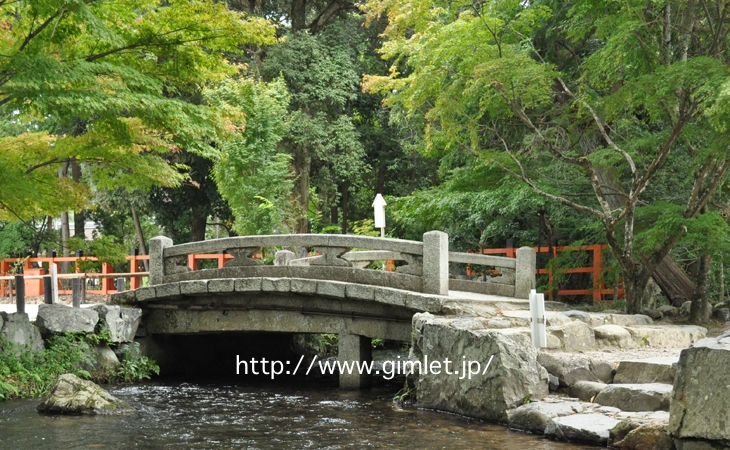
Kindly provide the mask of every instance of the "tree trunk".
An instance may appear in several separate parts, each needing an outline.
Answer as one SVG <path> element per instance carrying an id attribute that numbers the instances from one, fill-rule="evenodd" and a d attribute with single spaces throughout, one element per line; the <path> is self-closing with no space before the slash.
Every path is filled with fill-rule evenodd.
<path id="1" fill-rule="evenodd" d="M 302 30 L 306 28 L 306 0 L 292 0 L 291 7 L 291 24 L 292 32 L 296 32 Z"/>
<path id="2" fill-rule="evenodd" d="M 342 194 L 341 198 L 342 206 L 342 224 L 341 226 L 342 234 L 346 234 L 348 229 L 348 213 L 349 191 L 349 183 L 347 180 L 342 183 Z"/>
<path id="3" fill-rule="evenodd" d="M 682 268 L 676 262 L 670 255 L 667 255 L 656 268 L 652 274 L 652 276 L 672 305 L 679 307 L 683 302 L 691 299 L 694 288 L 692 281 Z M 615 177 L 612 169 L 604 169 L 596 166 L 594 170 L 602 185 L 606 186 L 605 197 L 612 209 L 617 209 L 624 205 L 626 197 L 621 185 L 615 181 Z"/>
<path id="4" fill-rule="evenodd" d="M 637 274 L 624 274 L 624 291 L 626 306 L 626 312 L 629 314 L 639 314 L 642 308 L 642 298 L 650 277 L 646 271 L 642 270 Z"/>
<path id="5" fill-rule="evenodd" d="M 192 221 L 191 225 L 190 240 L 192 242 L 205 240 L 206 225 L 207 221 L 207 216 L 203 212 L 203 208 L 194 206 L 191 211 Z"/>
<path id="6" fill-rule="evenodd" d="M 74 236 L 86 240 L 85 231 L 85 213 L 82 209 L 78 211 L 74 211 Z M 75 183 L 81 183 L 81 169 L 80 165 L 76 160 L 72 160 L 70 164 L 72 178 Z"/>
<path id="7" fill-rule="evenodd" d="M 63 257 L 68 257 L 70 255 L 70 251 L 68 243 L 68 240 L 70 236 L 69 220 L 68 211 L 61 212 L 60 221 L 60 229 L 62 253 Z M 60 169 L 59 173 L 59 177 L 68 177 L 68 163 Z M 69 269 L 69 262 L 61 263 L 62 268 L 62 272 L 68 273 Z"/>
<path id="8" fill-rule="evenodd" d="M 712 258 L 711 254 L 703 251 L 698 257 L 696 274 L 695 278 L 696 282 L 692 297 L 689 322 L 693 324 L 699 324 L 709 319 L 705 313 L 708 307 L 708 292 L 710 273 Z"/>
<path id="9" fill-rule="evenodd" d="M 147 252 L 145 243 L 145 239 L 139 218 L 135 208 L 131 206 L 131 209 L 133 220 L 135 226 L 136 234 L 139 246 L 140 254 L 143 255 L 147 255 Z M 149 271 L 149 260 L 143 260 L 145 271 Z"/>
<path id="10" fill-rule="evenodd" d="M 296 177 L 295 186 L 295 200 L 298 206 L 297 217 L 294 229 L 295 233 L 308 233 L 309 193 L 309 177 L 311 162 L 306 149 L 299 149 L 295 153 L 293 162 Z"/>

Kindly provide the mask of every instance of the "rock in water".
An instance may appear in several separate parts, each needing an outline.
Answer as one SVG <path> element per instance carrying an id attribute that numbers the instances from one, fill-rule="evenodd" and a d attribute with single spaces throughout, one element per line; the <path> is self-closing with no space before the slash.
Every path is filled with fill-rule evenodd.
<path id="1" fill-rule="evenodd" d="M 38 412 L 53 414 L 97 415 L 123 414 L 134 411 L 127 403 L 114 397 L 106 391 L 91 381 L 83 380 L 72 374 L 65 374 L 58 377 L 47 396 L 43 398 L 37 408 Z"/>
<path id="2" fill-rule="evenodd" d="M 670 410 L 669 432 L 676 438 L 695 438 L 713 440 L 726 440 L 730 438 L 730 372 L 730 331 L 721 336 L 704 339 L 681 351 Z"/>
<path id="3" fill-rule="evenodd" d="M 548 374 L 537 362 L 537 353 L 528 335 L 522 333 L 484 329 L 478 330 L 458 328 L 459 322 L 422 313 L 414 315 L 415 345 L 420 361 L 424 362 L 428 358 L 428 371 L 422 370 L 417 382 L 417 406 L 452 412 L 478 418 L 507 423 L 507 411 L 531 400 L 542 398 L 548 395 Z M 480 363 L 478 373 L 468 374 L 469 365 L 472 361 Z M 448 375 L 443 363 L 448 359 L 451 363 Z M 439 370 L 433 370 L 436 364 L 440 365 Z M 476 363 L 471 368 L 476 372 Z M 466 364 L 467 374 L 463 373 Z"/>

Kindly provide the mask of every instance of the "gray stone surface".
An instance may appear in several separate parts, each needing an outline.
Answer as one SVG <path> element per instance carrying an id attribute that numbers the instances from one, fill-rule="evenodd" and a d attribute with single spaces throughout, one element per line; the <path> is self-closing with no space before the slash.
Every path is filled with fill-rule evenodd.
<path id="1" fill-rule="evenodd" d="M 621 326 L 613 324 L 607 324 L 596 327 L 593 329 L 595 336 L 597 345 L 600 347 L 609 347 L 630 348 L 636 346 L 629 331 Z"/>
<path id="2" fill-rule="evenodd" d="M 551 374 L 559 378 L 561 386 L 571 386 L 579 381 L 597 381 L 606 382 L 610 381 L 612 365 L 608 362 L 578 354 L 564 353 L 557 353 L 545 351 L 541 351 L 538 355 L 538 362 Z"/>
<path id="3" fill-rule="evenodd" d="M 720 441 L 712 441 L 692 439 L 678 439 L 674 438 L 674 448 L 677 450 L 726 450 L 730 449 L 730 445 L 725 445 Z"/>
<path id="4" fill-rule="evenodd" d="M 675 306 L 669 305 L 663 305 L 659 307 L 659 310 L 664 316 L 669 317 L 674 317 L 679 315 L 679 310 Z"/>
<path id="5" fill-rule="evenodd" d="M 111 335 L 112 342 L 116 343 L 131 342 L 133 341 L 141 320 L 142 314 L 142 310 L 138 308 L 129 308 L 112 305 L 99 304 L 90 308 L 97 312 L 100 320 L 104 320 L 107 325 Z"/>
<path id="6" fill-rule="evenodd" d="M 643 450 L 671 450 L 674 446 L 673 441 L 667 430 L 667 425 L 666 421 L 655 421 L 637 426 L 627 434 L 627 435 L 617 442 L 613 443 L 612 447 L 619 449 L 634 450 L 638 449 Z"/>
<path id="7" fill-rule="evenodd" d="M 42 334 L 59 334 L 71 332 L 84 332 L 89 333 L 93 332 L 99 319 L 98 313 L 92 309 L 84 308 L 73 308 L 69 306 L 59 305 L 41 304 L 39 306 L 36 321 L 36 325 Z"/>
<path id="8" fill-rule="evenodd" d="M 574 415 L 552 418 L 546 428 L 545 435 L 561 440 L 582 442 L 605 445 L 609 437 L 610 431 L 619 421 L 601 414 L 578 414 Z"/>
<path id="9" fill-rule="evenodd" d="M 547 332 L 557 337 L 561 342 L 561 349 L 568 351 L 573 351 L 591 349 L 597 347 L 593 330 L 583 322 L 578 320 L 573 320 L 563 325 L 547 327 Z"/>
<path id="10" fill-rule="evenodd" d="M 616 407 L 624 411 L 655 411 L 659 410 L 668 411 L 672 392 L 672 385 L 659 383 L 649 383 L 645 384 L 613 384 L 609 385 L 598 394 L 593 402 L 606 406 Z"/>
<path id="11" fill-rule="evenodd" d="M 428 358 L 429 373 L 421 373 L 416 385 L 418 406 L 452 412 L 478 418 L 502 422 L 507 422 L 507 411 L 524 403 L 525 398 L 538 399 L 545 397 L 548 393 L 547 373 L 537 362 L 537 355 L 528 335 L 519 333 L 508 334 L 507 331 L 457 329 L 449 325 L 451 321 L 426 314 L 418 314 L 413 316 L 413 326 L 415 345 L 414 351 L 421 362 Z M 480 362 L 479 373 L 470 377 L 464 375 L 461 360 Z M 433 361 L 441 361 L 441 370 L 437 373 L 430 367 Z M 451 363 L 448 375 L 444 362 L 448 359 Z"/>
<path id="12" fill-rule="evenodd" d="M 520 247 L 516 252 L 515 292 L 514 297 L 520 299 L 528 299 L 531 290 L 536 289 L 536 280 L 535 276 L 536 270 L 536 251 L 530 247 Z"/>
<path id="13" fill-rule="evenodd" d="M 593 402 L 594 398 L 604 389 L 609 385 L 601 382 L 585 381 L 577 381 L 570 389 L 570 396 L 574 397 L 586 402 Z"/>
<path id="14" fill-rule="evenodd" d="M 127 403 L 114 397 L 106 391 L 92 382 L 83 380 L 72 374 L 64 374 L 59 377 L 51 388 L 48 395 L 43 398 L 37 408 L 39 412 L 52 414 L 99 415 L 106 415 L 132 412 L 133 410 Z"/>
<path id="15" fill-rule="evenodd" d="M 18 352 L 25 350 L 39 351 L 44 349 L 43 340 L 39 331 L 30 321 L 27 313 L 10 313 L 0 312 L 0 336 L 17 347 Z"/>
<path id="16" fill-rule="evenodd" d="M 164 281 L 164 276 L 163 253 L 165 248 L 172 247 L 173 241 L 165 236 L 158 236 L 150 239 L 149 250 L 150 259 L 149 260 L 149 266 L 150 272 L 149 281 L 150 285 L 162 284 Z"/>
<path id="17" fill-rule="evenodd" d="M 680 315 L 684 316 L 688 316 L 690 312 L 691 304 L 693 302 L 689 301 L 687 301 L 683 303 L 680 308 Z"/>
<path id="18" fill-rule="evenodd" d="M 651 308 L 642 308 L 641 313 L 643 315 L 650 317 L 653 321 L 660 320 L 663 318 L 663 314 L 659 310 Z"/>
<path id="19" fill-rule="evenodd" d="M 584 410 L 578 402 L 544 402 L 539 401 L 526 404 L 519 407 L 509 413 L 509 428 L 536 433 L 544 433 L 548 423 L 552 418 L 566 416 L 582 412 Z"/>
<path id="20" fill-rule="evenodd" d="M 363 336 L 344 334 L 338 335 L 338 360 L 342 363 L 355 363 L 364 361 L 367 362 L 372 361 L 372 350 L 371 339 Z M 348 372 L 346 371 L 340 372 L 339 377 L 340 388 L 349 390 L 354 389 L 362 389 L 370 386 L 370 374 L 364 372 L 360 373 L 357 369 Z"/>
<path id="21" fill-rule="evenodd" d="M 83 368 L 88 371 L 93 375 L 98 374 L 103 375 L 115 371 L 119 365 L 119 360 L 115 352 L 107 345 L 100 345 L 89 347 L 88 351 L 88 355 L 93 362 L 93 365 L 86 364 L 82 364 Z"/>
<path id="22" fill-rule="evenodd" d="M 730 439 L 730 369 L 730 331 L 721 336 L 704 339 L 681 352 L 675 382 L 675 388 L 672 400 L 669 429 L 672 435 L 679 438 L 694 438 L 714 440 Z"/>
<path id="23" fill-rule="evenodd" d="M 288 265 L 290 261 L 296 258 L 294 252 L 287 250 L 280 250 L 275 253 L 274 265 L 279 266 L 284 266 Z"/>
<path id="24" fill-rule="evenodd" d="M 606 323 L 611 324 L 623 326 L 645 325 L 649 325 L 653 324 L 652 318 L 646 315 L 642 314 L 636 314 L 632 315 L 628 314 L 609 314 L 605 319 Z"/>
<path id="25" fill-rule="evenodd" d="M 448 261 L 449 257 L 448 234 L 438 231 L 432 231 L 423 234 L 423 292 L 429 294 L 448 295 L 449 287 L 449 280 Z"/>
<path id="26" fill-rule="evenodd" d="M 705 337 L 708 330 L 700 326 L 688 325 L 658 325 L 656 326 L 636 326 L 626 327 L 626 330 L 630 333 L 635 346 L 640 347 L 675 348 L 685 348 Z"/>
<path id="27" fill-rule="evenodd" d="M 621 361 L 619 365 L 613 382 L 619 384 L 632 383 L 658 383 L 673 384 L 676 372 L 678 358 L 674 357 L 657 357 L 651 358 Z"/>

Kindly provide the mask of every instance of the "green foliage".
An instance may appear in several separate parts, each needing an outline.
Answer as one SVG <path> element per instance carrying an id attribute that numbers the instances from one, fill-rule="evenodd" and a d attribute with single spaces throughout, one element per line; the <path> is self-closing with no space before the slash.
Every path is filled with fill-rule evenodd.
<path id="1" fill-rule="evenodd" d="M 215 87 L 206 91 L 206 97 L 211 104 L 229 111 L 236 137 L 222 144 L 219 157 L 215 163 L 213 174 L 220 193 L 227 201 L 235 218 L 234 231 L 243 235 L 268 234 L 287 231 L 286 220 L 290 211 L 289 196 L 293 187 L 289 156 L 279 150 L 279 144 L 288 129 L 287 110 L 289 96 L 284 80 L 277 79 L 269 83 L 257 82 L 251 79 L 243 78 L 235 80 L 225 80 Z"/>
<path id="2" fill-rule="evenodd" d="M 89 355 L 87 342 L 75 335 L 64 335 L 50 337 L 47 342 L 47 348 L 42 352 L 22 351 L 12 344 L 4 340 L 0 340 L 0 387 L 0 399 L 19 397 L 37 397 L 45 394 L 59 375 L 66 373 L 72 373 L 82 378 L 90 378 L 90 373 L 82 368 L 82 364 L 92 364 Z"/>
<path id="3" fill-rule="evenodd" d="M 68 239 L 68 247 L 75 250 L 83 250 L 85 256 L 93 256 L 98 258 L 98 262 L 87 259 L 79 259 L 78 266 L 82 272 L 98 272 L 101 268 L 101 263 L 106 263 L 112 266 L 121 267 L 126 263 L 126 257 L 128 253 L 128 248 L 123 244 L 117 243 L 113 237 L 105 235 L 90 241 L 87 241 L 83 239 L 74 237 Z"/>
<path id="4" fill-rule="evenodd" d="M 0 2 L 0 15 L 4 17 L 0 35 L 0 121 L 14 122 L 12 127 L 2 126 L 7 135 L 0 136 L 0 164 L 5 169 L 0 184 L 0 218 L 13 217 L 28 218 L 45 213 L 54 215 L 65 210 L 79 210 L 87 201 L 88 193 L 84 185 L 57 176 L 58 169 L 72 160 L 85 163 L 90 174 L 101 188 L 122 186 L 128 189 L 146 189 L 154 185 L 176 186 L 185 178 L 167 160 L 167 154 L 185 149 L 208 157 L 217 154 L 211 142 L 225 139 L 228 132 L 215 109 L 181 98 L 195 91 L 196 86 L 236 72 L 222 54 L 247 43 L 270 44 L 275 42 L 274 28 L 263 18 L 246 18 L 214 0 L 146 0 L 87 2 L 59 0 L 42 0 L 31 2 Z"/>
<path id="5" fill-rule="evenodd" d="M 160 369 L 158 365 L 152 360 L 146 356 L 142 356 L 140 351 L 138 342 L 134 342 L 128 346 L 123 351 L 123 355 L 119 366 L 114 374 L 114 381 L 120 383 L 130 383 L 141 380 L 150 379 L 153 374 L 159 375 Z"/>
<path id="6" fill-rule="evenodd" d="M 334 334 L 311 334 L 306 336 L 306 344 L 310 351 L 322 358 L 338 354 L 337 353 L 338 335 Z"/>

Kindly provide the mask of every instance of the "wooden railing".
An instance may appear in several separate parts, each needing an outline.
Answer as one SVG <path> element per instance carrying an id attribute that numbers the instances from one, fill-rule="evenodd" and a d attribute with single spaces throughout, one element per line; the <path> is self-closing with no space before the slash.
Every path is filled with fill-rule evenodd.
<path id="1" fill-rule="evenodd" d="M 609 295 L 613 296 L 616 292 L 614 288 L 607 288 L 603 279 L 604 264 L 603 259 L 603 253 L 607 247 L 606 243 L 582 246 L 552 246 L 532 247 L 537 253 L 538 268 L 537 275 L 547 275 L 549 288 L 545 292 L 551 300 L 556 300 L 555 296 L 591 295 L 594 303 L 605 301 L 605 296 Z M 584 273 L 591 274 L 591 287 L 587 289 L 552 289 L 556 284 L 555 271 L 562 274 L 573 274 Z M 591 252 L 592 265 L 583 267 L 561 268 L 556 266 L 554 262 L 558 260 L 558 254 L 564 252 L 575 252 L 578 251 Z M 516 248 L 498 248 L 496 249 L 483 249 L 481 253 L 489 255 L 504 255 L 514 259 Z M 623 288 L 618 287 L 617 298 L 623 298 L 624 294 Z M 554 264 L 548 264 L 546 260 L 551 260 Z M 548 258 L 540 256 L 547 253 Z M 548 267 L 538 267 L 542 265 Z"/>

